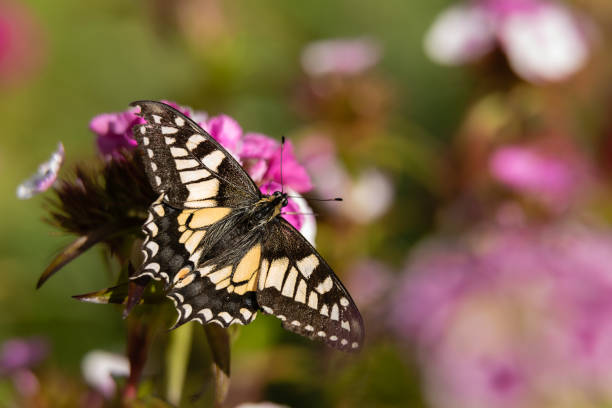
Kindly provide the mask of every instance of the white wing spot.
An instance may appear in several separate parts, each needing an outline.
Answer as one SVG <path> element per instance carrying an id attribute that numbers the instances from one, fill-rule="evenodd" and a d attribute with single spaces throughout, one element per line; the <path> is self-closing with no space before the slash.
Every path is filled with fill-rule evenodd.
<path id="1" fill-rule="evenodd" d="M 176 118 L 175 116 L 175 124 L 180 127 L 184 126 L 185 122 L 183 118 L 177 116 Z"/>
<path id="2" fill-rule="evenodd" d="M 265 286 L 266 288 L 275 287 L 280 291 L 282 287 L 283 280 L 285 272 L 289 264 L 289 259 L 285 257 L 273 260 L 269 268 Z"/>
<path id="3" fill-rule="evenodd" d="M 144 125 L 142 125 L 141 127 L 140 125 L 140 130 L 141 134 L 145 134 L 146 133 L 146 129 Z"/>
<path id="4" fill-rule="evenodd" d="M 202 160 L 203 164 L 211 170 L 217 172 L 219 166 L 225 157 L 225 155 L 220 150 L 216 150 L 206 155 Z"/>
<path id="5" fill-rule="evenodd" d="M 220 313 L 219 312 L 218 316 L 223 319 L 226 323 L 228 323 L 233 319 L 231 315 L 227 312 L 224 311 Z"/>
<path id="6" fill-rule="evenodd" d="M 339 309 L 337 304 L 335 302 L 332 307 L 331 315 L 330 319 L 338 321 L 339 319 Z"/>
<path id="7" fill-rule="evenodd" d="M 160 177 L 159 176 L 155 176 L 155 180 L 157 184 L 157 185 L 161 185 L 162 181 Z"/>
<path id="8" fill-rule="evenodd" d="M 358 348 L 359 344 L 357 342 L 353 342 L 352 344 L 352 348 Z"/>
<path id="9" fill-rule="evenodd" d="M 214 197 L 218 194 L 219 182 L 216 178 L 203 181 L 186 185 L 189 192 L 189 197 L 188 195 L 187 201 L 193 201 L 202 200 Z"/>
<path id="10" fill-rule="evenodd" d="M 173 127 L 163 126 L 161 128 L 161 133 L 165 135 L 166 134 L 173 134 L 178 132 L 178 129 Z"/>
<path id="11" fill-rule="evenodd" d="M 348 341 L 346 339 L 342 339 L 340 343 L 344 346 L 344 345 L 348 344 Z"/>
<path id="12" fill-rule="evenodd" d="M 149 158 L 153 158 L 154 154 L 152 150 L 151 149 L 147 149 L 147 153 L 149 157 Z"/>
<path id="13" fill-rule="evenodd" d="M 291 322 L 291 325 L 297 326 L 301 326 L 301 323 L 299 321 L 295 320 Z"/>
<path id="14" fill-rule="evenodd" d="M 340 304 L 345 307 L 347 307 L 349 304 L 349 302 L 347 298 L 343 297 L 341 297 L 340 300 Z"/>
<path id="15" fill-rule="evenodd" d="M 170 151 L 173 157 L 183 157 L 188 155 L 188 151 L 186 149 L 174 147 L 172 147 L 171 146 Z"/>
<path id="16" fill-rule="evenodd" d="M 350 326 L 348 321 L 342 321 L 341 323 L 341 327 L 346 330 L 350 332 Z"/>
<path id="17" fill-rule="evenodd" d="M 158 204 L 153 207 L 153 211 L 160 217 L 162 217 L 165 215 L 165 211 L 163 207 L 163 206 Z"/>
<path id="18" fill-rule="evenodd" d="M 313 309 L 318 310 L 318 294 L 311 290 L 308 301 L 308 306 Z"/>
<path id="19" fill-rule="evenodd" d="M 188 304 L 183 304 L 182 306 L 183 310 L 184 318 L 187 318 L 191 315 L 192 311 L 192 306 Z"/>
<path id="20" fill-rule="evenodd" d="M 211 309 L 207 308 L 204 309 L 200 310 L 201 311 L 197 314 L 202 314 L 206 321 L 209 321 L 213 316 Z"/>
<path id="21" fill-rule="evenodd" d="M 158 234 L 158 228 L 156 224 L 154 223 L 150 223 L 146 225 L 146 228 L 151 232 L 151 236 L 154 237 Z"/>
<path id="22" fill-rule="evenodd" d="M 267 306 L 262 306 L 262 310 L 268 314 L 272 314 L 274 313 L 272 308 L 271 308 Z"/>
<path id="23" fill-rule="evenodd" d="M 245 308 L 241 308 L 240 311 L 240 312 L 243 317 L 245 321 L 249 321 L 252 315 L 252 312 L 249 310 Z"/>
<path id="24" fill-rule="evenodd" d="M 287 320 L 286 319 L 286 316 L 282 315 L 276 315 L 277 318 L 283 321 Z"/>
<path id="25" fill-rule="evenodd" d="M 207 177 L 211 174 L 210 173 L 204 169 L 200 169 L 198 170 L 182 171 L 178 174 L 180 174 L 180 178 L 182 183 L 188 183 L 193 182 Z"/>
<path id="26" fill-rule="evenodd" d="M 146 244 L 146 246 L 151 252 L 151 256 L 153 257 L 157 254 L 159 247 L 159 246 L 156 242 L 152 241 L 150 241 L 150 242 Z"/>
<path id="27" fill-rule="evenodd" d="M 165 141 L 166 144 L 169 145 L 174 144 L 176 141 L 176 139 L 171 137 L 166 137 L 168 136 L 164 137 Z"/>
<path id="28" fill-rule="evenodd" d="M 310 325 L 306 325 L 305 328 L 305 330 L 310 331 L 314 331 L 314 327 Z"/>
<path id="29" fill-rule="evenodd" d="M 321 337 L 326 337 L 326 333 L 322 331 L 320 331 L 316 334 Z"/>
<path id="30" fill-rule="evenodd" d="M 296 262 L 297 266 L 300 271 L 304 276 L 304 277 L 308 279 L 319 264 L 318 258 L 313 254 L 312 254 Z"/>
<path id="31" fill-rule="evenodd" d="M 175 163 L 177 170 L 181 170 L 196 167 L 200 164 L 194 159 L 178 159 L 180 160 L 175 160 Z"/>
<path id="32" fill-rule="evenodd" d="M 195 150 L 199 144 L 205 141 L 206 140 L 202 135 L 198 134 L 193 134 L 188 140 L 186 144 L 187 148 L 191 151 Z"/>
<path id="33" fill-rule="evenodd" d="M 151 168 L 154 172 L 157 171 L 158 167 L 157 167 L 156 163 L 152 162 L 150 163 L 151 167 Z"/>
<path id="34" fill-rule="evenodd" d="M 161 117 L 157 115 L 152 115 L 153 118 L 155 123 L 157 123 L 157 124 L 161 123 Z"/>
<path id="35" fill-rule="evenodd" d="M 146 145 L 144 146 L 149 145 L 150 141 L 148 137 L 143 137 L 143 144 Z"/>
<path id="36" fill-rule="evenodd" d="M 157 263 L 150 263 L 146 265 L 145 269 L 149 269 L 154 271 L 158 273 L 159 273 L 160 269 L 160 265 Z"/>
<path id="37" fill-rule="evenodd" d="M 301 279 L 299 284 L 298 285 L 294 300 L 297 302 L 304 303 L 306 302 L 306 297 L 307 287 L 305 279 Z"/>
<path id="38" fill-rule="evenodd" d="M 293 267 L 291 267 L 290 271 L 285 281 L 281 294 L 284 296 L 289 297 L 293 297 L 295 287 L 296 283 L 297 274 L 298 274 L 297 270 Z"/>
<path id="39" fill-rule="evenodd" d="M 328 338 L 332 341 L 337 341 L 338 339 L 338 337 L 334 335 L 333 335 Z"/>
<path id="40" fill-rule="evenodd" d="M 329 275 L 325 280 L 316 287 L 315 290 L 321 294 L 327 293 L 328 291 L 332 289 L 333 285 L 333 281 Z"/>
<path id="41" fill-rule="evenodd" d="M 324 304 L 321 308 L 320 313 L 325 316 L 329 316 L 329 313 L 327 304 Z"/>

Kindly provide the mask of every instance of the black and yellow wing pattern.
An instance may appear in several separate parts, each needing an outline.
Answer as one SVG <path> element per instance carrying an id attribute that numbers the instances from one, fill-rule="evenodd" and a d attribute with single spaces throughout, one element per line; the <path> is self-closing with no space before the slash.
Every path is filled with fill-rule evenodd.
<path id="1" fill-rule="evenodd" d="M 146 123 L 133 129 L 150 183 L 159 196 L 149 209 L 149 216 L 144 225 L 145 240 L 143 244 L 144 263 L 133 279 L 145 276 L 166 282 L 167 295 L 175 304 L 179 316 L 174 327 L 193 320 L 205 323 L 216 323 L 224 327 L 234 324 L 249 324 L 259 311 L 279 317 L 284 328 L 310 338 L 321 340 L 333 347 L 343 350 L 355 350 L 361 347 L 364 334 L 362 319 L 351 297 L 328 265 L 300 233 L 276 213 L 269 218 L 266 212 L 280 195 L 264 196 L 238 162 L 218 143 L 192 120 L 173 108 L 160 102 L 141 101 L 135 103 Z"/>

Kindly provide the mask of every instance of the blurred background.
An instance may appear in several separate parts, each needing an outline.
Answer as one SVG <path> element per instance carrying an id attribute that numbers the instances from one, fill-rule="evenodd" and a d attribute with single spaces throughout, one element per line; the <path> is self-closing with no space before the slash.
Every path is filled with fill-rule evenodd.
<path id="1" fill-rule="evenodd" d="M 20 202 L 14 191 L 63 142 L 67 156 L 59 177 L 76 164 L 101 158 L 89 122 L 100 113 L 124 111 L 133 99 L 166 99 L 215 115 L 223 113 L 235 118 L 245 130 L 291 140 L 313 183 L 312 197 L 343 196 L 344 203 L 311 204 L 318 216 L 316 246 L 346 285 L 364 316 L 367 342 L 359 355 L 342 354 L 282 330 L 277 319 L 263 315 L 239 332 L 232 346 L 232 381 L 226 406 L 266 401 L 288 407 L 398 407 L 485 408 L 608 407 L 612 405 L 612 53 L 612 3 L 608 0 L 542 0 L 316 1 L 293 3 L 277 0 L 224 2 L 219 0 L 75 1 L 0 0 L 0 111 L 2 115 L 0 146 L 0 277 L 0 406 L 65 407 L 113 405 L 116 386 L 109 373 L 125 374 L 126 328 L 118 307 L 79 303 L 70 296 L 112 286 L 115 277 L 100 248 L 93 248 L 36 291 L 35 282 L 56 253 L 74 239 L 45 224 L 44 196 Z M 211 392 L 210 357 L 203 331 L 197 326 L 181 406 L 208 406 Z M 165 339 L 159 338 L 151 349 L 140 393 L 166 399 L 162 385 Z"/>

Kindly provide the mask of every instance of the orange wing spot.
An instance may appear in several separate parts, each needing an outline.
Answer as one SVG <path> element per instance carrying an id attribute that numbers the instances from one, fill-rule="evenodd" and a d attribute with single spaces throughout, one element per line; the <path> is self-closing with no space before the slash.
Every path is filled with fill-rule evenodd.
<path id="1" fill-rule="evenodd" d="M 232 278 L 233 281 L 236 282 L 250 281 L 255 273 L 259 268 L 261 252 L 261 248 L 260 243 L 252 247 L 245 255 L 240 261 Z"/>
<path id="2" fill-rule="evenodd" d="M 206 226 L 211 225 L 217 222 L 226 216 L 231 212 L 231 208 L 221 207 L 216 207 L 212 208 L 206 208 L 195 211 L 189 223 L 189 227 L 194 229 L 201 228 Z"/>

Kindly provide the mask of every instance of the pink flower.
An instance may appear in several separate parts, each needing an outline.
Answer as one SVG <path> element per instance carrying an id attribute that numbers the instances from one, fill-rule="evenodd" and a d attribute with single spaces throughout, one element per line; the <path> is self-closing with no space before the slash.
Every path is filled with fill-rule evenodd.
<path id="1" fill-rule="evenodd" d="M 513 70 L 524 79 L 536 83 L 561 81 L 578 71 L 586 63 L 590 50 L 583 25 L 579 18 L 563 5 L 543 0 L 475 0 L 466 4 L 454 6 L 444 11 L 436 20 L 425 37 L 425 47 L 427 54 L 435 61 L 448 65 L 462 64 L 476 59 L 489 52 L 497 42 L 505 53 Z"/>
<path id="2" fill-rule="evenodd" d="M 43 59 L 43 41 L 40 28 L 28 9 L 19 2 L 0 0 L 0 85 L 12 84 L 29 76 L 40 66 Z"/>
<path id="3" fill-rule="evenodd" d="M 56 150 L 48 160 L 39 165 L 36 173 L 20 184 L 17 188 L 16 194 L 19 199 L 29 199 L 35 195 L 43 192 L 50 188 L 55 182 L 59 173 L 59 171 L 64 161 L 65 153 L 63 144 L 60 141 Z"/>
<path id="4" fill-rule="evenodd" d="M 303 139 L 299 149 L 309 172 L 312 176 L 318 191 L 318 195 L 323 198 L 343 197 L 343 203 L 332 202 L 323 203 L 329 210 L 348 218 L 356 223 L 369 223 L 385 214 L 393 202 L 394 192 L 393 184 L 385 174 L 376 168 L 368 168 L 364 170 L 355 177 L 351 177 L 345 167 L 337 158 L 333 141 L 329 137 L 316 135 Z"/>
<path id="5" fill-rule="evenodd" d="M 308 74 L 314 76 L 319 76 L 329 74 L 354 75 L 363 72 L 377 64 L 381 56 L 381 49 L 379 44 L 370 38 L 365 37 L 361 38 L 333 39 L 314 42 L 306 46 L 302 52 L 301 61 L 304 71 Z"/>
<path id="6" fill-rule="evenodd" d="M 242 134 L 242 129 L 238 123 L 232 118 L 226 115 L 219 115 L 210 118 L 203 123 L 199 123 L 202 127 L 205 130 L 216 140 L 230 152 L 235 155 L 239 150 L 239 143 L 241 142 Z"/>
<path id="7" fill-rule="evenodd" d="M 461 239 L 461 245 L 433 241 L 414 252 L 392 302 L 392 326 L 399 335 L 415 343 L 424 373 L 427 397 L 432 407 L 539 407 L 542 401 L 549 401 L 550 406 L 572 406 L 579 406 L 578 401 L 612 401 L 609 391 L 612 381 L 612 254 L 612 232 L 589 229 L 578 225 L 554 225 L 538 229 L 483 229 Z"/>
<path id="8" fill-rule="evenodd" d="M 98 136 L 96 142 L 100 153 L 105 156 L 117 156 L 122 148 L 130 150 L 136 147 L 137 143 L 133 136 L 132 131 L 133 126 L 144 123 L 144 119 L 136 115 L 133 109 L 127 111 L 116 113 L 107 113 L 96 116 L 90 121 L 89 129 Z"/>
<path id="9" fill-rule="evenodd" d="M 522 193 L 534 196 L 550 206 L 559 209 L 565 208 L 585 179 L 584 168 L 574 159 L 557 155 L 547 154 L 533 148 L 518 146 L 507 146 L 498 149 L 492 155 L 489 162 L 490 172 L 495 179 Z"/>

